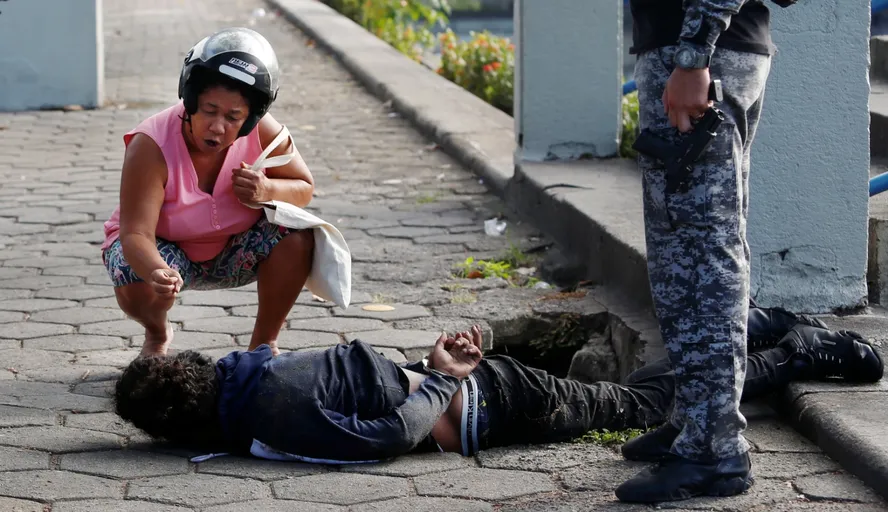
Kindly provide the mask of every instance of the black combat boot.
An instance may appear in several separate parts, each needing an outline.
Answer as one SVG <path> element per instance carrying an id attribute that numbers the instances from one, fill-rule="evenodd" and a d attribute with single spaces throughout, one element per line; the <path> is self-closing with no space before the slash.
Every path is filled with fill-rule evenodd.
<path id="1" fill-rule="evenodd" d="M 827 325 L 819 319 L 805 315 L 797 315 L 779 307 L 769 308 L 759 308 L 754 300 L 750 299 L 747 327 L 747 347 L 749 353 L 772 348 L 795 326 L 799 324 L 813 326 L 828 329 Z"/>
<path id="2" fill-rule="evenodd" d="M 658 462 L 667 460 L 677 457 L 669 451 L 680 431 L 668 421 L 656 429 L 634 438 L 622 445 L 621 450 L 623 457 L 628 460 L 650 462 Z"/>
<path id="3" fill-rule="evenodd" d="M 879 354 L 859 333 L 848 330 L 835 331 L 806 325 L 797 325 L 777 344 L 778 348 L 785 350 L 788 356 L 787 364 L 791 364 L 800 372 L 799 377 L 809 379 L 826 379 L 839 376 L 849 382 L 862 383 L 871 383 L 879 381 L 883 375 L 883 362 Z"/>
<path id="4" fill-rule="evenodd" d="M 643 470 L 634 477 L 620 485 L 615 492 L 618 499 L 623 502 L 654 503 L 689 499 L 698 496 L 733 496 L 747 491 L 754 483 L 749 455 L 745 453 L 737 456 L 712 462 L 699 462 L 677 457 Z"/>

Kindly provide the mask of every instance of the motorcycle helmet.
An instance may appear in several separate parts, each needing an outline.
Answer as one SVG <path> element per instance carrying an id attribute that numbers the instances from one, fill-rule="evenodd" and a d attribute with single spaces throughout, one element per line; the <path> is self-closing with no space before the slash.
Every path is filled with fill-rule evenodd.
<path id="1" fill-rule="evenodd" d="M 195 115 L 198 107 L 198 96 L 206 86 L 221 75 L 238 84 L 240 89 L 246 91 L 250 104 L 250 112 L 237 136 L 242 137 L 250 133 L 266 113 L 276 97 L 279 89 L 280 71 L 276 54 L 268 41 L 259 33 L 248 28 L 236 27 L 221 30 L 199 41 L 186 55 L 179 79 L 178 96 L 183 102 L 186 112 L 190 115 Z"/>

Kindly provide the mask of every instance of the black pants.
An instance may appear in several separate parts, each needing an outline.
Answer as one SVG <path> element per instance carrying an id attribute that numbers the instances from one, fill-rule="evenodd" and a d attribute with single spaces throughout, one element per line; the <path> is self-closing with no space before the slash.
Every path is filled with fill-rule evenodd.
<path id="1" fill-rule="evenodd" d="M 630 374 L 625 385 L 608 382 L 589 384 L 555 377 L 544 371 L 528 367 L 508 356 L 498 355 L 484 358 L 473 373 L 484 393 L 490 427 L 479 435 L 480 449 L 517 444 L 530 444 L 568 441 L 595 429 L 621 430 L 632 428 L 643 429 L 664 423 L 668 419 L 675 389 L 675 378 L 668 359 L 654 362 Z M 791 365 L 785 364 L 787 354 L 779 348 L 748 355 L 742 400 L 746 401 L 764 395 L 788 383 L 793 377 Z"/>

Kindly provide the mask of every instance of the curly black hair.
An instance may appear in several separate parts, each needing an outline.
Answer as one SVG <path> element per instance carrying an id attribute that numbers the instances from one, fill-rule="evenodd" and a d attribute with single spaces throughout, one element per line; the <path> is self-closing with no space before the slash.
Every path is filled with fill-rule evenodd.
<path id="1" fill-rule="evenodd" d="M 221 438 L 217 406 L 219 387 L 212 358 L 193 351 L 188 350 L 174 355 L 140 357 L 132 361 L 123 372 L 116 385 L 114 401 L 117 414 L 155 439 L 160 439 L 194 448 L 213 449 L 221 445 Z"/>

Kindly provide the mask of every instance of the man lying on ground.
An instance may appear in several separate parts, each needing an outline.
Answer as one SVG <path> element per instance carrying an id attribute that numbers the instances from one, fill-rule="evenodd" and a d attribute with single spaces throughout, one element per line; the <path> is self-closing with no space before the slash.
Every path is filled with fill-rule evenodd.
<path id="1" fill-rule="evenodd" d="M 647 365 L 630 375 L 626 385 L 604 382 L 589 384 L 557 378 L 502 355 L 482 357 L 480 327 L 474 326 L 471 331 L 438 338 L 426 362 L 397 365 L 360 340 L 316 352 L 290 352 L 274 357 L 267 345 L 250 352 L 236 351 L 216 362 L 195 352 L 137 358 L 125 369 L 116 387 L 116 412 L 153 437 L 212 452 L 249 453 L 264 458 L 329 463 L 373 462 L 417 451 L 449 451 L 467 456 L 494 446 L 569 441 L 593 429 L 643 429 L 667 422 L 675 383 L 667 361 Z M 819 320 L 774 309 L 749 308 L 749 358 L 742 399 L 750 400 L 776 390 L 793 380 L 839 377 L 855 382 L 876 382 L 883 376 L 883 360 L 861 336 L 851 331 L 831 331 Z M 675 434 L 666 425 L 624 446 L 624 456 L 638 460 L 659 460 L 667 456 Z"/>

